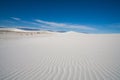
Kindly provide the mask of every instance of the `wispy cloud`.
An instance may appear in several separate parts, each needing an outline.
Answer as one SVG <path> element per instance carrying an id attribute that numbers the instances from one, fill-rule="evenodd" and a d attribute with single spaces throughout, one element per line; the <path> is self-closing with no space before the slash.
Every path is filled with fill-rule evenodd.
<path id="1" fill-rule="evenodd" d="M 20 20 L 22 19 L 15 17 L 10 17 L 11 19 L 19 21 Z"/>
<path id="2" fill-rule="evenodd" d="M 31 28 L 35 28 L 47 30 L 60 31 L 62 30 L 67 31 L 74 31 L 85 32 L 89 32 L 87 33 L 91 32 L 90 33 L 92 32 L 93 33 L 98 31 L 98 29 L 93 26 L 83 25 L 77 24 L 63 23 L 54 22 L 41 20 L 42 19 L 36 19 L 31 21 L 27 21 L 20 18 L 14 17 L 9 17 L 12 18 L 7 20 L 9 21 L 4 21 L 4 24 L 1 25 L 0 23 L 0 26 L 13 27 L 19 28 L 18 27 L 20 28 L 21 27 Z"/>
<path id="3" fill-rule="evenodd" d="M 9 19 L 5 20 L 0 20 L 0 27 L 4 27 L 8 28 L 12 27 L 10 28 L 28 28 L 41 29 L 46 30 L 61 31 L 75 31 L 79 32 L 94 33 L 115 33 L 120 32 L 120 23 L 107 24 L 103 25 L 86 25 L 76 24 L 66 23 L 62 23 L 47 21 L 39 19 L 35 19 L 30 21 L 27 21 L 23 19 L 16 17 L 10 17 Z"/>
<path id="4" fill-rule="evenodd" d="M 98 29 L 92 27 L 83 25 L 73 24 L 61 23 L 53 22 L 45 21 L 38 19 L 36 19 L 35 22 L 37 22 L 46 26 L 51 27 L 59 27 L 64 28 L 75 29 L 88 30 L 93 30 L 91 31 L 96 30 Z"/>

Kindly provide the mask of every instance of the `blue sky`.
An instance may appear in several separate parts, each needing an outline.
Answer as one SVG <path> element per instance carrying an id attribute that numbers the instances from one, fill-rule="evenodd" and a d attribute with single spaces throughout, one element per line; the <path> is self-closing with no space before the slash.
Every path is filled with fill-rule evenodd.
<path id="1" fill-rule="evenodd" d="M 0 0 L 0 27 L 21 27 L 34 28 L 50 30 L 61 31 L 61 30 L 68 31 L 72 31 L 84 32 L 93 33 L 120 33 L 120 0 Z"/>

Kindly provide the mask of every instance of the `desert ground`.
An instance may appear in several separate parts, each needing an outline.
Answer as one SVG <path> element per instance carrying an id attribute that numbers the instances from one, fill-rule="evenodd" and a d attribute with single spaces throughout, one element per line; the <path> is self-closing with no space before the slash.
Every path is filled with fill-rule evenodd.
<path id="1" fill-rule="evenodd" d="M 0 30 L 0 80 L 120 80 L 120 34 L 88 34 L 75 32 L 71 31 L 62 33 L 58 32 L 42 31 L 36 32 L 38 31 L 25 31 L 13 29 L 12 30 L 8 29 L 9 30 Z"/>

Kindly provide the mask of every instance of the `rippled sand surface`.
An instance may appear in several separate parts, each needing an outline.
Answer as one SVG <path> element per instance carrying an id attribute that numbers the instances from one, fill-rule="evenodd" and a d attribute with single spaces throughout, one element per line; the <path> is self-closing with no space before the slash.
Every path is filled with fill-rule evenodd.
<path id="1" fill-rule="evenodd" d="M 120 34 L 84 34 L 72 32 L 67 32 L 69 33 L 63 33 L 41 34 L 27 34 L 25 33 L 21 34 L 17 33 L 7 34 L 9 33 L 0 34 L 0 80 L 120 80 Z"/>

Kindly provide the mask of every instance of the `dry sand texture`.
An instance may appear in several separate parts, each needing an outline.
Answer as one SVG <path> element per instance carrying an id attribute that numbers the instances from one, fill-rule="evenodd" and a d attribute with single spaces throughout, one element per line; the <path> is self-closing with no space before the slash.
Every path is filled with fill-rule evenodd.
<path id="1" fill-rule="evenodd" d="M 44 32 L 44 34 L 30 33 L 22 32 L 18 33 L 14 32 L 2 32 L 0 35 L 0 80 L 120 80 L 120 34 L 87 34 L 72 32 L 61 33 L 53 32 Z M 31 36 L 29 35 L 32 34 Z"/>

